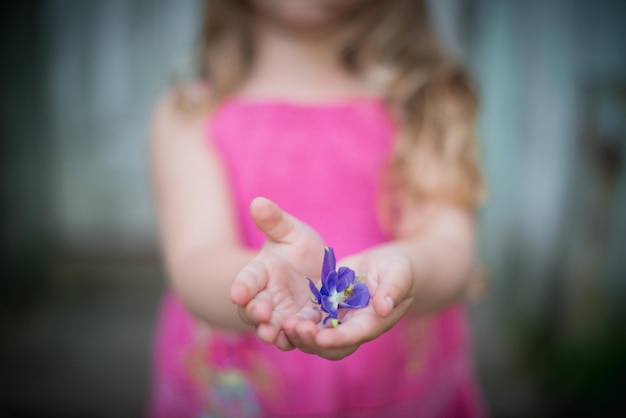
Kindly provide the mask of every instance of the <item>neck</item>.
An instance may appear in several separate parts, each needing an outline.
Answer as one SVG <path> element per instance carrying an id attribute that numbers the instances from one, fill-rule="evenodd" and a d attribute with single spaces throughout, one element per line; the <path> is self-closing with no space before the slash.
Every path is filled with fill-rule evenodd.
<path id="1" fill-rule="evenodd" d="M 326 33 L 313 35 L 295 34 L 285 29 L 268 24 L 259 23 L 255 28 L 255 55 L 250 74 L 241 89 L 240 94 L 256 98 L 275 97 L 304 101 L 326 100 L 367 94 L 363 90 L 357 77 L 347 71 L 339 61 L 336 52 L 336 44 L 337 34 Z"/>

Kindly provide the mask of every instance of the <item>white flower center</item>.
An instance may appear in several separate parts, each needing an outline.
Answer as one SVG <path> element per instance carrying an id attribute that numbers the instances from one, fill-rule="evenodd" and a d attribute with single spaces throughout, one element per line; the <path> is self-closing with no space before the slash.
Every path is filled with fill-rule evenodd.
<path id="1" fill-rule="evenodd" d="M 337 305 L 345 299 L 343 292 L 339 293 L 335 291 L 331 292 L 328 299 L 335 307 Z"/>

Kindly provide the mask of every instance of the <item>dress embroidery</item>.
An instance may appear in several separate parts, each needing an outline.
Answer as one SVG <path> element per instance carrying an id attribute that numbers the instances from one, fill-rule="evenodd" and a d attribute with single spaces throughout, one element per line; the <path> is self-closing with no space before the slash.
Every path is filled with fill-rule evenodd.
<path id="1" fill-rule="evenodd" d="M 193 382 L 202 389 L 198 391 L 199 401 L 202 411 L 198 416 L 203 418 L 214 417 L 236 417 L 249 418 L 261 416 L 261 408 L 258 396 L 273 400 L 281 393 L 278 377 L 272 367 L 257 353 L 253 354 L 241 340 L 246 337 L 214 331 L 205 326 L 197 324 L 194 333 L 193 341 L 183 356 L 183 362 Z"/>

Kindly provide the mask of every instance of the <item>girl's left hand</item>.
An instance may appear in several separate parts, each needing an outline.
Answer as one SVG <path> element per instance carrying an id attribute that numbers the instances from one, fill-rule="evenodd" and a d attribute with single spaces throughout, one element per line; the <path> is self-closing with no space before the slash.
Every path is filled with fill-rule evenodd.
<path id="1" fill-rule="evenodd" d="M 369 304 L 363 309 L 340 309 L 340 323 L 336 329 L 319 324 L 319 312 L 307 306 L 283 323 L 285 334 L 294 346 L 304 352 L 315 354 L 330 360 L 339 360 L 355 352 L 361 344 L 375 339 L 395 325 L 412 304 L 414 297 L 414 272 L 408 255 L 396 245 L 387 245 L 344 259 L 338 265 L 348 266 L 354 269 L 358 275 L 365 273 L 365 282 L 372 296 Z"/>

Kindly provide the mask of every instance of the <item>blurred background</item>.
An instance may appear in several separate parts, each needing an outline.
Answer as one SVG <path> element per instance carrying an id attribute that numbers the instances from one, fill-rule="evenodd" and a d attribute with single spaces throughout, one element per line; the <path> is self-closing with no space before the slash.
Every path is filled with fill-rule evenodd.
<path id="1" fill-rule="evenodd" d="M 0 189 L 0 417 L 121 417 L 142 415 L 149 376 L 149 352 L 154 320 L 165 277 L 159 260 L 146 157 L 147 126 L 153 104 L 172 81 L 190 72 L 202 0 L 26 0 L 5 5 L 0 16 Z M 626 168 L 626 2 L 618 0 L 432 0 L 432 16 L 447 46 L 471 69 L 483 100 L 479 128 L 490 194 L 480 214 L 480 252 L 489 279 L 486 293 L 470 302 L 478 371 L 492 417 L 612 416 L 626 410 Z"/>

